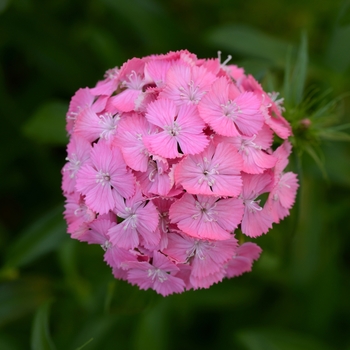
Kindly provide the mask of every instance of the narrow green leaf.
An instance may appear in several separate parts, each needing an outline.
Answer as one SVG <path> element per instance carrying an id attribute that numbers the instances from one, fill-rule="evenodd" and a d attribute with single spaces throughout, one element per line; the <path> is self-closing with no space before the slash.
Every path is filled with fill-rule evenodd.
<path id="1" fill-rule="evenodd" d="M 92 341 L 93 341 L 93 338 L 89 339 L 88 341 L 78 348 L 75 350 L 81 350 L 82 349 Z"/>
<path id="2" fill-rule="evenodd" d="M 285 72 L 284 76 L 283 89 L 283 96 L 287 104 L 288 103 L 289 103 L 291 99 L 290 86 L 291 67 L 292 55 L 292 47 L 290 46 L 289 45 L 286 57 Z"/>
<path id="3" fill-rule="evenodd" d="M 19 267 L 32 261 L 56 248 L 62 241 L 65 237 L 66 225 L 63 219 L 62 212 L 63 206 L 60 206 L 47 213 L 21 234 L 18 240 L 14 242 L 14 244 L 8 248 L 6 257 L 5 258 L 5 268 L 12 267 Z"/>
<path id="4" fill-rule="evenodd" d="M 110 312 L 112 300 L 115 293 L 116 283 L 116 281 L 114 280 L 110 282 L 109 282 L 107 286 L 107 291 L 105 299 L 104 308 L 105 313 L 106 313 Z"/>
<path id="5" fill-rule="evenodd" d="M 55 347 L 50 336 L 49 327 L 49 308 L 52 301 L 47 301 L 39 307 L 34 317 L 32 328 L 31 341 L 31 350 L 54 350 Z"/>
<path id="6" fill-rule="evenodd" d="M 227 26 L 222 26 L 210 32 L 207 40 L 211 45 L 221 49 L 225 49 L 231 52 L 241 54 L 245 56 L 249 56 L 258 57 L 269 61 L 275 65 L 280 67 L 284 67 L 287 52 L 290 45 L 286 42 L 269 36 L 251 27 L 234 25 L 225 25 Z"/>
<path id="7" fill-rule="evenodd" d="M 344 132 L 329 129 L 325 129 L 319 132 L 320 139 L 321 138 L 325 140 L 338 141 L 350 141 L 350 135 Z"/>
<path id="8" fill-rule="evenodd" d="M 49 102 L 39 107 L 23 128 L 23 132 L 27 137 L 32 139 L 37 142 L 53 145 L 63 145 L 67 144 L 67 137 L 65 127 L 65 115 L 68 109 L 67 103 L 61 102 Z"/>
<path id="9" fill-rule="evenodd" d="M 313 147 L 309 145 L 306 145 L 305 147 L 305 151 L 309 154 L 318 166 L 324 178 L 326 179 L 328 178 L 327 173 L 325 168 L 324 163 Z"/>
<path id="10" fill-rule="evenodd" d="M 301 42 L 293 74 L 292 82 L 291 82 L 293 90 L 294 104 L 300 104 L 303 98 L 308 66 L 307 38 L 306 33 L 302 34 Z"/>

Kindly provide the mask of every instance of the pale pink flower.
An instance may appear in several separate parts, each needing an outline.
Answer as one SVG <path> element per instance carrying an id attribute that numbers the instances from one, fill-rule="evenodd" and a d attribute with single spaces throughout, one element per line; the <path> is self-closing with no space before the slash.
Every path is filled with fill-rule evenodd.
<path id="1" fill-rule="evenodd" d="M 173 177 L 167 160 L 163 158 L 159 157 L 154 157 L 154 159 L 150 158 L 149 157 L 147 169 L 145 172 L 135 172 L 136 179 L 139 183 L 143 193 L 148 196 L 152 196 L 156 195 L 167 196 L 169 192 L 173 186 Z"/>
<path id="2" fill-rule="evenodd" d="M 242 134 L 248 136 L 252 136 L 258 132 L 262 128 L 264 121 L 260 108 L 261 103 L 254 93 L 250 92 L 239 93 L 238 89 L 228 82 L 224 76 L 216 80 L 212 85 L 212 89 L 208 93 L 201 101 L 198 106 L 200 117 L 217 133 L 224 136 L 237 136 Z"/>
<path id="3" fill-rule="evenodd" d="M 94 88 L 90 89 L 91 94 L 95 96 L 101 95 L 105 95 L 109 96 L 112 95 L 115 90 L 117 90 L 119 83 L 119 75 L 120 71 L 118 67 L 117 67 L 107 70 L 104 76 L 105 79 L 97 83 L 97 84 Z"/>
<path id="4" fill-rule="evenodd" d="M 144 72 L 145 60 L 143 59 L 134 58 L 126 62 L 120 69 L 118 78 L 121 83 L 121 88 L 126 88 L 118 94 L 110 98 L 110 102 L 114 107 L 123 112 L 129 112 L 134 110 L 138 99 L 143 93 L 144 87 L 151 81 L 146 80 L 144 76 Z"/>
<path id="5" fill-rule="evenodd" d="M 285 171 L 291 151 L 291 144 L 287 141 L 275 149 L 276 136 L 286 140 L 291 134 L 291 127 L 283 117 L 283 98 L 279 98 L 277 93 L 266 93 L 252 76 L 246 76 L 243 69 L 230 63 L 231 55 L 222 63 L 220 51 L 216 59 L 201 59 L 186 50 L 163 54 L 131 59 L 121 66 L 107 71 L 104 79 L 92 88 L 79 89 L 71 100 L 66 120 L 69 139 L 66 162 L 62 170 L 62 190 L 66 199 L 64 215 L 71 238 L 91 244 L 98 244 L 104 249 L 104 261 L 111 267 L 114 277 L 138 285 L 140 289 L 152 289 L 164 296 L 192 289 L 206 288 L 227 278 L 234 277 L 251 270 L 253 261 L 259 258 L 262 249 L 250 241 L 239 245 L 234 232 L 239 227 L 244 234 L 253 238 L 265 233 L 288 214 L 294 203 L 298 182 L 296 174 Z"/>
<path id="6" fill-rule="evenodd" d="M 259 174 L 263 173 L 267 169 L 269 169 L 275 166 L 277 159 L 275 156 L 268 153 L 268 148 L 271 146 L 273 138 L 273 134 L 271 129 L 265 125 L 264 126 L 257 135 L 249 137 L 241 135 L 235 137 L 221 138 L 216 139 L 226 141 L 234 145 L 242 157 L 242 170 L 247 173 L 252 174 Z"/>
<path id="7" fill-rule="evenodd" d="M 290 124 L 286 120 L 282 115 L 281 112 L 282 111 L 280 103 L 276 103 L 271 97 L 275 97 L 277 95 L 269 95 L 262 89 L 261 85 L 257 82 L 253 76 L 249 75 L 240 80 L 240 87 L 245 91 L 254 92 L 261 102 L 261 111 L 264 117 L 266 124 L 270 126 L 273 131 L 280 137 L 284 139 L 288 138 L 292 133 Z"/>
<path id="8" fill-rule="evenodd" d="M 87 107 L 80 113 L 76 121 L 75 128 L 74 130 L 76 134 L 86 139 L 87 141 L 92 142 L 98 139 L 104 140 L 111 143 L 115 134 L 118 123 L 120 119 L 120 114 L 117 113 L 113 115 L 109 113 L 102 114 L 98 116 L 93 110 L 92 108 Z"/>
<path id="9" fill-rule="evenodd" d="M 209 141 L 203 132 L 205 125 L 198 115 L 196 107 L 191 105 L 185 105 L 177 107 L 173 101 L 166 99 L 160 99 L 149 104 L 146 115 L 148 121 L 159 128 L 159 132 L 144 137 L 144 141 L 150 152 L 165 158 L 174 158 L 182 156 L 182 154 L 198 154 L 206 147 Z M 180 148 L 181 153 L 177 150 Z"/>
<path id="10" fill-rule="evenodd" d="M 197 104 L 207 92 L 210 88 L 215 79 L 215 75 L 208 71 L 203 67 L 191 66 L 187 64 L 179 63 L 175 63 L 168 71 L 166 78 L 166 85 L 164 89 L 160 94 L 160 98 L 165 98 L 173 100 L 177 105 L 188 104 Z"/>
<path id="11" fill-rule="evenodd" d="M 152 60 L 146 63 L 145 68 L 145 79 L 148 81 L 153 81 L 156 85 L 158 87 L 164 87 L 166 79 L 166 75 L 173 63 L 173 61 L 166 60 L 162 60 L 158 59 L 159 60 Z"/>
<path id="12" fill-rule="evenodd" d="M 274 169 L 274 185 L 268 197 L 267 206 L 271 215 L 272 215 L 275 223 L 279 223 L 280 220 L 287 216 L 295 201 L 296 193 L 299 186 L 296 174 L 290 172 L 284 173 L 284 169 L 288 164 L 288 157 L 291 152 L 291 144 L 286 140 L 282 145 L 278 147 L 274 153 L 274 155 L 278 160 Z"/>
<path id="13" fill-rule="evenodd" d="M 241 193 L 242 187 L 242 182 L 240 174 L 242 167 L 242 159 L 235 147 L 227 143 L 221 143 L 216 146 L 210 144 L 200 155 L 189 155 L 178 164 L 175 169 L 175 181 L 183 186 L 186 191 L 192 194 L 201 194 L 221 196 L 231 196 L 236 197 Z"/>
<path id="14" fill-rule="evenodd" d="M 232 258 L 226 265 L 226 277 L 229 278 L 235 277 L 247 272 L 251 271 L 253 262 L 258 259 L 262 251 L 260 247 L 254 243 L 250 242 L 246 242 L 239 246 L 238 246 Z"/>
<path id="15" fill-rule="evenodd" d="M 237 240 L 232 236 L 229 240 L 215 241 L 201 240 L 192 238 L 183 234 L 170 233 L 168 236 L 169 240 L 168 247 L 164 251 L 169 257 L 180 263 L 189 263 L 192 268 L 190 276 L 190 281 L 194 289 L 201 288 L 207 288 L 209 287 L 208 283 L 218 283 L 225 275 L 224 266 L 233 256 L 237 246 Z"/>
<path id="16" fill-rule="evenodd" d="M 93 221 L 96 217 L 96 213 L 87 206 L 83 197 L 80 193 L 76 192 L 72 193 L 66 193 L 65 195 L 66 197 L 65 210 L 63 214 L 66 221 L 68 225 L 67 232 L 72 234 L 82 228 L 82 232 L 85 232 L 89 225 L 84 225 Z"/>
<path id="17" fill-rule="evenodd" d="M 169 217 L 169 211 L 170 207 L 174 202 L 177 199 L 173 198 L 163 198 L 159 197 L 157 198 L 152 199 L 153 204 L 155 205 L 159 214 L 159 222 L 157 230 L 159 231 L 161 239 L 160 240 L 158 248 L 160 250 L 162 250 L 167 247 L 168 243 L 168 233 L 171 229 L 175 229 L 177 225 L 171 224 Z"/>
<path id="18" fill-rule="evenodd" d="M 66 129 L 69 134 L 71 134 L 73 130 L 75 122 L 76 119 L 80 112 L 87 107 L 91 107 L 94 101 L 94 97 L 91 93 L 89 88 L 82 88 L 78 90 L 72 98 L 70 102 L 68 111 L 66 117 L 67 124 L 66 125 Z"/>
<path id="19" fill-rule="evenodd" d="M 118 148 L 112 148 L 108 145 L 104 143 L 96 143 L 91 152 L 91 161 L 82 166 L 77 175 L 77 182 L 76 187 L 78 191 L 84 195 L 86 204 L 93 210 L 101 214 L 107 213 L 110 210 L 114 209 L 117 200 L 121 197 L 130 198 L 133 194 L 135 190 L 135 181 L 133 176 L 127 169 L 121 153 Z"/>
<path id="20" fill-rule="evenodd" d="M 112 243 L 121 248 L 128 249 L 136 248 L 140 242 L 140 238 L 141 236 L 148 246 L 149 245 L 154 246 L 158 244 L 160 240 L 160 235 L 156 230 L 159 220 L 158 211 L 152 202 L 143 197 L 141 191 L 137 188 L 135 195 L 129 199 L 117 201 L 115 211 L 118 217 L 123 219 L 123 221 L 110 229 L 108 233 Z"/>
<path id="21" fill-rule="evenodd" d="M 145 118 L 140 115 L 135 114 L 122 118 L 118 125 L 117 137 L 114 140 L 114 145 L 119 147 L 121 149 L 125 162 L 131 169 L 143 172 L 147 171 L 149 159 L 149 153 L 144 144 L 143 138 L 151 133 L 155 132 L 155 127 L 147 122 Z"/>
<path id="22" fill-rule="evenodd" d="M 212 196 L 197 195 L 197 196 L 185 193 L 182 198 L 174 202 L 170 207 L 169 216 L 172 223 L 176 223 L 181 230 L 192 237 L 203 239 L 222 240 L 230 239 L 232 233 L 241 221 L 243 215 L 244 207 L 241 199 L 229 198 L 219 199 Z"/>
<path id="23" fill-rule="evenodd" d="M 179 293 L 183 292 L 185 285 L 182 279 L 174 276 L 175 273 L 179 271 L 179 268 L 162 254 L 155 251 L 153 255 L 152 263 L 144 262 L 138 262 L 130 263 L 131 267 L 127 273 L 127 280 L 132 284 L 137 284 L 140 289 L 146 290 L 150 288 L 154 289 L 158 293 L 164 296 L 174 293 Z"/>
<path id="24" fill-rule="evenodd" d="M 75 134 L 73 134 L 67 147 L 67 156 L 66 158 L 67 162 L 62 170 L 63 175 L 62 188 L 64 192 L 69 193 L 75 191 L 76 179 L 76 175 L 78 171 L 85 162 L 90 158 L 91 146 L 89 142 L 83 138 Z"/>
<path id="25" fill-rule="evenodd" d="M 266 172 L 260 175 L 242 174 L 243 184 L 243 188 L 241 197 L 245 206 L 245 209 L 241 225 L 242 232 L 249 237 L 257 237 L 268 231 L 272 226 L 273 221 L 269 211 L 264 207 L 260 206 L 260 199 L 257 198 L 262 194 L 269 191 L 272 183 L 271 175 Z"/>
<path id="26" fill-rule="evenodd" d="M 100 215 L 98 217 L 89 223 L 89 229 L 83 233 L 79 233 L 74 237 L 80 241 L 86 242 L 89 244 L 99 244 L 105 251 L 111 244 L 107 235 L 107 231 L 116 224 L 115 216 L 110 213 L 106 214 Z"/>

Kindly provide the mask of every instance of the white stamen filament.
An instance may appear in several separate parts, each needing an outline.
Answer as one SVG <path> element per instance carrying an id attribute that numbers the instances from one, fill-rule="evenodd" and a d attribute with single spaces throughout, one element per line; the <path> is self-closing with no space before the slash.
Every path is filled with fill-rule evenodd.
<path id="1" fill-rule="evenodd" d="M 143 80 L 140 75 L 138 75 L 134 70 L 128 75 L 129 81 L 123 81 L 122 85 L 128 88 L 128 89 L 137 90 L 142 90 L 142 89 L 145 84 L 144 78 Z"/>
<path id="2" fill-rule="evenodd" d="M 104 172 L 101 170 L 100 169 L 96 175 L 96 183 L 100 183 L 103 187 L 106 183 L 109 184 L 110 182 L 110 178 L 111 180 L 110 174 L 108 172 Z"/>
<path id="3" fill-rule="evenodd" d="M 203 158 L 205 164 L 204 167 L 201 163 L 197 163 L 197 165 L 201 170 L 202 174 L 203 174 L 198 181 L 199 184 L 202 184 L 205 180 L 211 188 L 215 183 L 215 175 L 219 175 L 219 171 L 217 169 L 219 165 L 219 164 L 212 166 L 206 157 Z"/>
<path id="4" fill-rule="evenodd" d="M 227 117 L 234 121 L 237 119 L 239 113 L 240 115 L 242 112 L 241 108 L 233 101 L 229 100 L 226 104 L 221 104 L 223 114 Z"/>
<path id="5" fill-rule="evenodd" d="M 260 204 L 260 200 L 256 200 L 248 199 L 244 201 L 244 203 L 248 209 L 249 211 L 249 212 L 253 213 L 259 211 L 263 210 L 262 209 L 259 204 Z"/>
<path id="6" fill-rule="evenodd" d="M 114 117 L 109 113 L 104 114 L 106 115 L 101 115 L 100 118 L 99 124 L 101 124 L 103 128 L 103 130 L 100 134 L 100 138 L 109 139 L 112 134 L 115 134 L 117 126 L 117 124 L 120 119 L 119 113 L 118 115 L 117 113 Z"/>
<path id="7" fill-rule="evenodd" d="M 102 247 L 101 248 L 105 251 L 106 251 L 110 248 L 112 247 L 112 243 L 107 240 L 106 240 L 104 244 L 100 246 Z"/>
<path id="8" fill-rule="evenodd" d="M 158 269 L 148 269 L 148 277 L 152 277 L 151 278 L 153 282 L 156 278 L 158 279 L 160 283 L 162 283 L 168 279 L 167 274 L 166 272 L 162 270 L 157 268 Z"/>
<path id="9" fill-rule="evenodd" d="M 168 126 L 164 126 L 164 130 L 165 130 L 170 134 L 168 135 L 174 136 L 178 136 L 181 130 L 181 125 L 180 127 L 176 121 L 174 121 L 173 124 Z"/>
<path id="10" fill-rule="evenodd" d="M 70 173 L 70 178 L 74 178 L 76 173 L 79 169 L 81 165 L 81 161 L 80 161 L 75 153 L 73 153 L 72 152 L 71 157 L 66 157 L 66 160 L 69 162 L 64 169 L 64 171 L 67 171 L 67 169 Z"/>

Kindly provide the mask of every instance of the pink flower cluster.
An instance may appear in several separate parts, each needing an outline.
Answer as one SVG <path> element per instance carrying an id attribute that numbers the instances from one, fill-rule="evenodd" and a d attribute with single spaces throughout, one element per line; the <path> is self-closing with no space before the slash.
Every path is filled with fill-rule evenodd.
<path id="1" fill-rule="evenodd" d="M 245 236 L 254 238 L 263 234 L 287 215 L 294 202 L 298 185 L 296 174 L 284 171 L 292 148 L 287 139 L 291 134 L 290 124 L 281 116 L 283 108 L 275 93 L 265 93 L 257 81 L 235 65 L 221 64 L 220 59 L 199 59 L 187 50 L 131 59 L 118 68 L 107 71 L 105 79 L 92 88 L 79 89 L 72 98 L 67 115 L 67 129 L 70 139 L 67 149 L 67 162 L 64 166 L 62 187 L 66 200 L 64 215 L 72 238 L 102 246 L 106 263 L 111 267 L 116 278 L 126 280 L 142 289 L 151 288 L 164 296 L 190 289 L 207 288 L 225 278 L 230 278 L 251 270 L 253 262 L 261 253 L 260 247 L 251 242 L 239 244 L 234 231 L 239 228 Z M 279 147 L 272 148 L 274 134 L 284 141 Z M 260 197 L 263 193 L 267 198 L 262 205 Z"/>

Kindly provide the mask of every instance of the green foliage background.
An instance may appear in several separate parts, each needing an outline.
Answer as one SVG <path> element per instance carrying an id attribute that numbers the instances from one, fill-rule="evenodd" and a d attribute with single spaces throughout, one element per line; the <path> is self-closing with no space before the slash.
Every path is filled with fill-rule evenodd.
<path id="1" fill-rule="evenodd" d="M 1 123 L 0 192 L 0 350 L 34 349 L 190 349 L 299 350 L 350 349 L 350 220 L 350 149 L 346 129 L 350 120 L 350 2 L 337 0 L 265 0 L 234 1 L 230 0 L 75 0 L 0 0 L 0 107 Z M 209 289 L 164 298 L 151 291 L 145 292 L 112 278 L 109 268 L 102 261 L 103 252 L 100 248 L 71 240 L 65 232 L 65 224 L 62 218 L 63 200 L 60 188 L 61 169 L 65 162 L 65 115 L 70 98 L 78 88 L 94 85 L 108 69 L 121 64 L 129 58 L 186 48 L 201 57 L 216 57 L 218 49 L 260 80 L 268 91 L 281 91 L 286 100 L 286 114 L 294 126 L 294 153 L 290 169 L 299 173 L 301 185 L 295 207 L 290 216 L 266 235 L 257 239 L 264 251 L 251 273 L 216 285 Z M 303 128 L 302 118 L 311 119 L 311 128 Z"/>

